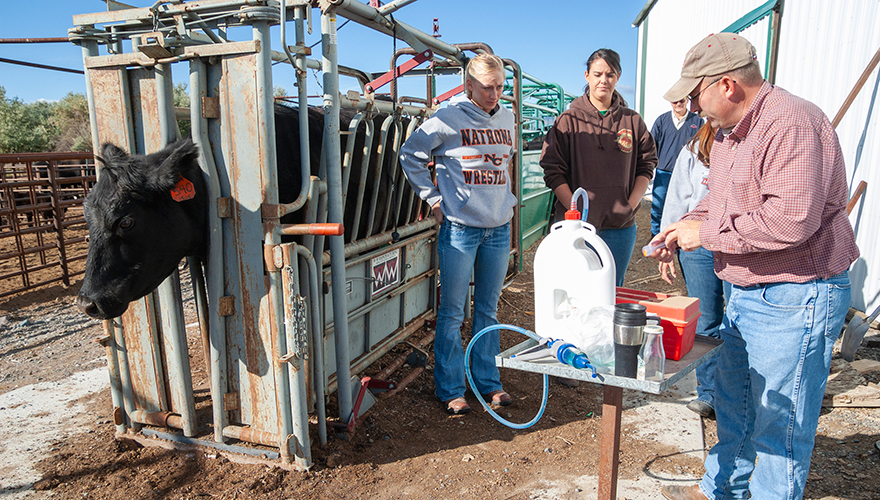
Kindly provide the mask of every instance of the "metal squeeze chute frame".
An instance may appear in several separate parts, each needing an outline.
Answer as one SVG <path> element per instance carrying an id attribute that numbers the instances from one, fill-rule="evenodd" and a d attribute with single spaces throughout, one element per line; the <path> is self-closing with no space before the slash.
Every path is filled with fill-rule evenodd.
<path id="1" fill-rule="evenodd" d="M 324 252 L 324 237 L 313 234 L 327 220 L 341 228 L 345 201 L 376 207 L 363 177 L 358 195 L 343 197 L 343 186 L 347 186 L 351 155 L 339 153 L 343 135 L 350 153 L 359 121 L 364 121 L 368 144 L 373 133 L 382 133 L 381 154 L 395 154 L 404 139 L 400 127 L 392 141 L 387 124 L 376 132 L 370 119 L 376 110 L 413 117 L 406 136 L 436 108 L 375 101 L 367 94 L 339 95 L 339 74 L 358 77 L 364 89 L 368 74 L 336 65 L 336 14 L 385 33 L 395 35 L 442 69 L 462 66 L 463 50 L 484 50 L 446 44 L 387 16 L 412 0 L 397 0 L 377 10 L 356 1 L 321 1 L 322 60 L 309 59 L 304 33 L 315 3 L 302 0 L 201 0 L 75 16 L 69 39 L 82 47 L 95 150 L 106 141 L 139 155 L 156 151 L 179 137 L 172 97 L 172 67 L 188 67 L 192 137 L 201 149 L 200 162 L 210 187 L 210 255 L 206 266 L 207 298 L 194 286 L 203 343 L 208 346 L 212 432 L 198 428 L 178 275 L 175 271 L 154 293 L 130 305 L 121 318 L 105 322 L 105 338 L 117 435 L 130 437 L 136 432 L 180 442 L 201 444 L 248 455 L 281 459 L 281 464 L 305 469 L 311 465 L 308 410 L 317 410 L 319 439 L 326 441 L 324 398 L 336 388 L 341 422 L 356 420 L 353 408 L 355 389 L 350 378 L 406 338 L 436 313 L 436 227 L 406 183 L 396 162 L 392 174 L 397 190 L 394 207 L 408 206 L 406 224 L 397 227 L 398 239 L 388 231 L 346 243 L 341 236 L 329 236 L 329 252 Z M 297 69 L 298 102 L 307 103 L 307 69 L 322 69 L 325 126 L 321 176 L 311 178 L 306 165 L 302 194 L 292 204 L 278 204 L 271 67 L 274 60 L 290 63 Z M 397 258 L 400 282 L 372 295 L 372 263 Z M 272 52 L 269 26 L 280 23 L 283 11 L 285 21 L 294 21 L 296 44 Z M 521 124 L 521 76 L 517 64 L 506 61 L 514 75 L 514 96 L 509 99 Z M 355 133 L 339 132 L 339 105 L 361 110 L 350 126 Z M 281 215 L 303 209 L 310 224 L 282 225 Z M 229 28 L 250 27 L 251 41 L 228 41 Z M 302 158 L 309 158 L 307 114 L 301 113 Z M 198 262 L 189 262 L 194 281 L 203 280 Z M 226 443 L 230 438 L 279 450 Z M 281 235 L 302 235 L 297 243 L 282 243 Z M 156 426 L 182 429 L 183 435 L 155 430 Z M 521 253 L 515 244 L 511 255 L 517 260 Z M 330 295 L 322 294 L 329 278 Z M 98 55 L 100 44 L 110 53 Z M 517 152 L 523 146 L 517 133 Z"/>

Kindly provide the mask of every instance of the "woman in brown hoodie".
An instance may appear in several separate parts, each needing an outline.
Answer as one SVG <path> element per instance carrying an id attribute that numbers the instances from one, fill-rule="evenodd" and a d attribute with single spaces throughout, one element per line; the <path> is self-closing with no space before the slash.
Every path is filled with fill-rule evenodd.
<path id="1" fill-rule="evenodd" d="M 639 114 L 629 108 L 622 97 L 615 89 L 621 73 L 619 55 L 611 49 L 599 49 L 589 57 L 585 74 L 587 84 L 585 94 L 571 103 L 570 108 L 560 115 L 545 138 L 540 164 L 544 170 L 545 183 L 556 195 L 555 215 L 557 220 L 562 220 L 571 202 L 572 194 L 578 187 L 584 188 L 589 195 L 588 222 L 596 228 L 598 234 L 609 247 L 615 260 L 617 286 L 622 286 L 625 274 L 636 240 L 635 213 L 653 175 L 657 162 L 656 147 L 647 127 Z"/>

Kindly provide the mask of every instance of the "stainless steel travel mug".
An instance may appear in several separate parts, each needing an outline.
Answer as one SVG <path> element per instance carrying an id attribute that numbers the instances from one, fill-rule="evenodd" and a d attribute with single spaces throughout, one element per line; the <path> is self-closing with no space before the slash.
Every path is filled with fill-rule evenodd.
<path id="1" fill-rule="evenodd" d="M 646 307 L 640 304 L 626 303 L 615 305 L 613 321 L 613 329 L 615 360 L 615 376 L 620 376 L 633 378 L 637 377 L 638 356 L 644 337 L 644 328 L 646 324 Z"/>

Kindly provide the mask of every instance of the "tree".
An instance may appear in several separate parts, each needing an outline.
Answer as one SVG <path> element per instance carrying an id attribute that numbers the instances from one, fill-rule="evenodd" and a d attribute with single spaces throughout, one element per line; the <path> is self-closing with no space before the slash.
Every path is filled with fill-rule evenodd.
<path id="1" fill-rule="evenodd" d="M 53 151 L 92 151 L 92 141 L 89 118 L 88 102 L 84 94 L 71 92 L 55 104 L 51 121 L 58 133 L 53 146 Z"/>
<path id="2" fill-rule="evenodd" d="M 50 150 L 52 142 L 57 132 L 49 119 L 52 115 L 53 105 L 42 100 L 28 105 L 18 98 L 8 99 L 4 88 L 0 85 L 0 153 L 42 152 Z"/>
<path id="3" fill-rule="evenodd" d="M 187 89 L 187 84 L 183 83 L 178 83 L 174 85 L 173 92 L 173 106 L 176 108 L 185 108 L 188 110 L 190 107 L 190 98 Z M 186 138 L 191 137 L 191 123 L 189 119 L 184 120 L 178 119 L 177 122 L 180 133 L 182 138 Z"/>

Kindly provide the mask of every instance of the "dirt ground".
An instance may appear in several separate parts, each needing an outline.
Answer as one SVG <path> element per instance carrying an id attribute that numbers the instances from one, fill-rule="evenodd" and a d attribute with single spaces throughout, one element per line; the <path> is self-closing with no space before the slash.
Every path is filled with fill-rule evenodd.
<path id="1" fill-rule="evenodd" d="M 425 371 L 400 394 L 378 400 L 350 440 L 331 433 L 327 447 L 321 448 L 313 425 L 313 468 L 307 472 L 288 471 L 262 464 L 235 463 L 213 449 L 167 450 L 114 439 L 109 389 L 56 404 L 74 410 L 77 416 L 48 429 L 50 437 L 43 445 L 15 452 L 27 454 L 36 464 L 33 481 L 10 481 L 15 465 L 8 462 L 16 443 L 0 441 L 0 496 L 12 498 L 105 499 L 127 498 L 310 499 L 480 498 L 531 499 L 596 498 L 595 484 L 583 479 L 597 474 L 602 403 L 601 386 L 585 383 L 575 388 L 552 383 L 546 412 L 540 422 L 525 431 L 506 428 L 481 409 L 473 395 L 468 396 L 473 412 L 454 417 L 443 412 L 433 393 L 432 356 Z M 33 387 L 60 387 L 75 374 L 104 367 L 104 349 L 93 340 L 101 336 L 100 324 L 75 311 L 74 303 L 77 287 L 54 286 L 14 296 L 0 305 L 0 398 Z M 880 411 L 876 408 L 823 408 L 805 499 L 880 499 L 876 475 L 880 465 Z M 702 460 L 642 434 L 626 421 L 636 394 L 625 391 L 624 427 L 621 442 L 620 481 L 637 481 L 645 476 L 671 478 L 690 484 L 703 473 Z M 535 247 L 525 255 L 526 268 L 503 291 L 498 313 L 500 322 L 533 329 L 533 281 L 530 269 Z M 503 369 L 502 380 L 515 403 L 501 411 L 502 416 L 518 423 L 531 419 L 540 407 L 541 378 L 535 374 Z M 629 268 L 625 287 L 668 293 L 685 293 L 680 276 L 675 287 L 661 281 L 654 262 L 635 254 Z M 197 399 L 207 399 L 207 385 L 198 385 L 203 373 L 196 328 L 191 330 L 190 346 Z M 879 332 L 872 329 L 855 358 L 880 360 Z M 410 348 L 404 343 L 358 376 L 376 374 L 395 356 Z M 639 247 L 647 242 L 649 203 L 644 202 L 639 213 Z M 703 419 L 703 430 L 707 448 L 715 442 L 715 421 Z M 502 334 L 502 349 L 523 341 L 518 333 Z M 859 380 L 858 384 L 878 383 L 880 373 L 872 371 Z M 0 414 L 30 404 L 24 400 L 0 408 Z M 4 426 L 25 428 L 30 422 L 5 420 Z M 410 338 L 412 344 L 430 332 L 427 326 Z M 407 366 L 390 377 L 397 381 L 410 371 Z M 61 411 L 50 406 L 38 415 Z M 326 414 L 336 414 L 333 399 Z"/>

